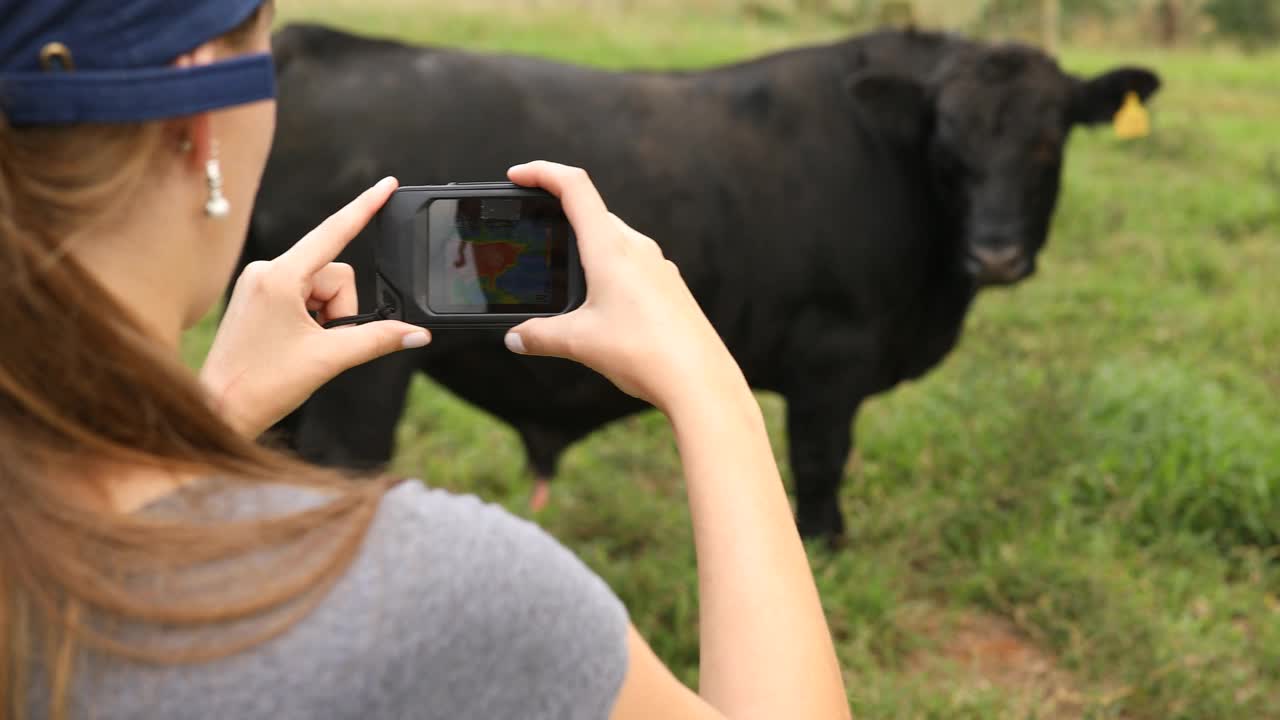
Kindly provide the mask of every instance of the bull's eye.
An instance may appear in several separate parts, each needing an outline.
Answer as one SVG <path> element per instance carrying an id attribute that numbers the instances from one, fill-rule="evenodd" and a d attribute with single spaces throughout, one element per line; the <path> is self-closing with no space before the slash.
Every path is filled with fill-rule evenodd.
<path id="1" fill-rule="evenodd" d="M 1033 151 L 1033 158 L 1036 163 L 1044 165 L 1055 163 L 1058 155 L 1058 144 L 1049 138 L 1043 138 L 1035 144 Z"/>
<path id="2" fill-rule="evenodd" d="M 963 183 L 973 181 L 977 176 L 973 169 L 956 153 L 947 148 L 940 147 L 935 149 L 933 156 L 934 169 L 943 181 L 949 183 Z"/>

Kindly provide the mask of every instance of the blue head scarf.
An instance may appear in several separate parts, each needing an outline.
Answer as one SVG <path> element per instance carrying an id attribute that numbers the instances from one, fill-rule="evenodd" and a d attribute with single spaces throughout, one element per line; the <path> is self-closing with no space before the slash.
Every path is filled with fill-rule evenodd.
<path id="1" fill-rule="evenodd" d="M 252 54 L 202 66 L 178 68 L 170 64 L 179 56 L 231 30 L 249 18 L 265 0 L 0 0 L 0 111 L 10 125 L 51 125 L 134 122 L 185 116 L 275 97 L 274 67 L 269 54 Z"/>

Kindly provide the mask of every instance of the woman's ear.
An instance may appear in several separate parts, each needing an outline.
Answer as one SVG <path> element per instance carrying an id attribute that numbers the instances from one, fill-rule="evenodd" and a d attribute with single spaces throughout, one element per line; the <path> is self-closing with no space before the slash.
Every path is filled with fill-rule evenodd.
<path id="1" fill-rule="evenodd" d="M 182 122 L 181 141 L 181 148 L 186 151 L 186 166 L 193 171 L 204 174 L 206 163 L 215 156 L 214 145 L 215 141 L 212 130 L 210 113 L 202 113 L 188 118 Z"/>
<path id="2" fill-rule="evenodd" d="M 201 113 L 175 122 L 175 133 L 177 137 L 178 146 L 185 155 L 187 167 L 203 174 L 207 161 L 214 156 L 214 140 L 209 113 Z M 179 56 L 173 63 L 174 67 L 185 68 L 211 64 L 217 60 L 213 43 L 205 43 L 189 53 Z"/>

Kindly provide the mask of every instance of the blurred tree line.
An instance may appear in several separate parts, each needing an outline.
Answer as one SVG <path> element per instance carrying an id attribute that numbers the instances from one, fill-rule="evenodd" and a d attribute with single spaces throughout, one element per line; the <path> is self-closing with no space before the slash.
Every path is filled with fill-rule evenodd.
<path id="1" fill-rule="evenodd" d="M 822 15 L 856 25 L 900 25 L 949 26 L 980 34 L 1022 37 L 1055 46 L 1059 37 L 1070 37 L 1078 33 L 1116 28 L 1118 22 L 1130 28 L 1132 35 L 1167 47 L 1201 41 L 1205 37 L 1223 38 L 1252 51 L 1280 43 L 1280 0 L 744 0 L 739 6 L 747 13 L 763 19 L 782 18 L 795 14 Z"/>
<path id="2" fill-rule="evenodd" d="M 1209 0 L 1204 9 L 1216 22 L 1219 31 L 1236 38 L 1247 48 L 1252 49 L 1275 44 L 1280 36 L 1280 0 Z"/>

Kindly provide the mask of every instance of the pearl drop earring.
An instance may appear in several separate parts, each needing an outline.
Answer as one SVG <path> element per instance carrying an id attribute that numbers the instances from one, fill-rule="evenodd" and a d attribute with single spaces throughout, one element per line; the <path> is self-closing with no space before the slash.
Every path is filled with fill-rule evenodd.
<path id="1" fill-rule="evenodd" d="M 212 150 L 210 159 L 206 162 L 206 173 L 209 195 L 205 208 L 206 215 L 215 219 L 222 219 L 228 216 L 230 211 L 230 203 L 222 193 L 223 181 L 219 160 L 217 158 L 217 145 L 215 140 Z"/>

